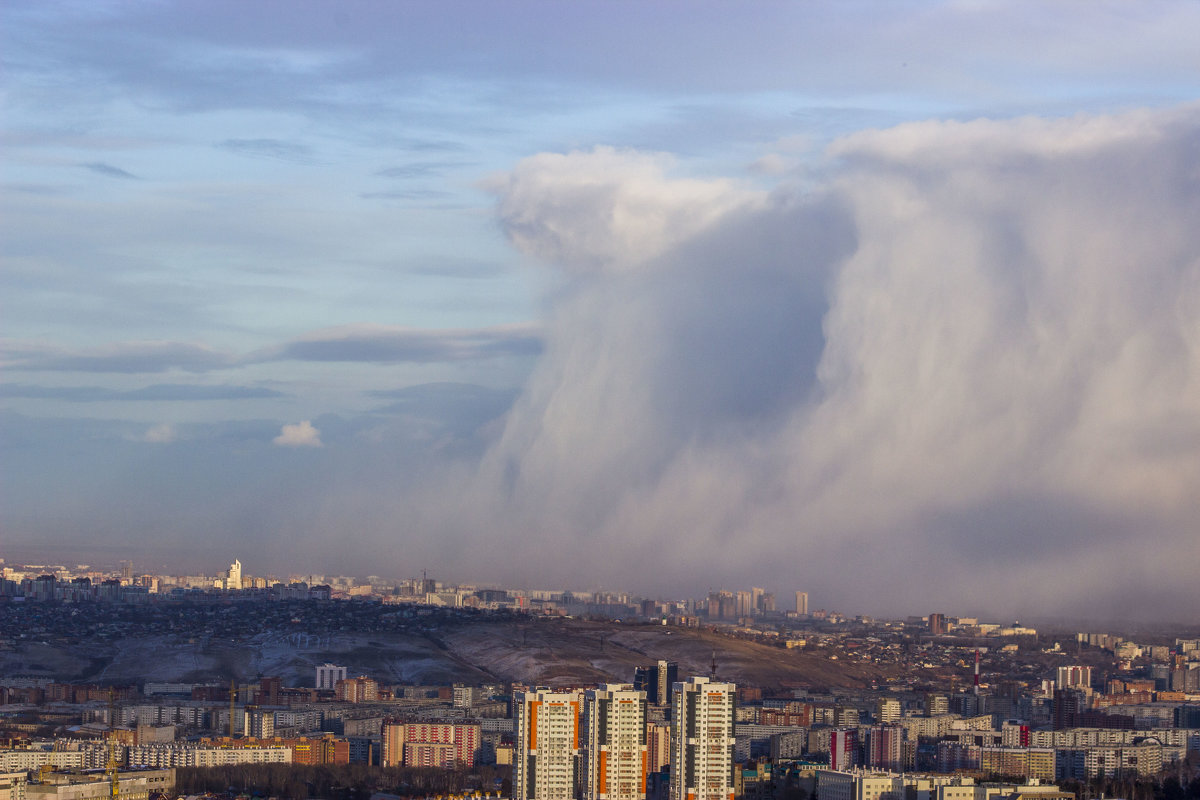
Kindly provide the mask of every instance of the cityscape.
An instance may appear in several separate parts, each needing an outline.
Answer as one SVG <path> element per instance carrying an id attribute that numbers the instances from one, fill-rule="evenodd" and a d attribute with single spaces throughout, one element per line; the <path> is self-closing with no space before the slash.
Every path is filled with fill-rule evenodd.
<path id="1" fill-rule="evenodd" d="M 1200 800 L 1200 0 L 1 0 L 0 5 L 0 800 Z"/>
<path id="2" fill-rule="evenodd" d="M 218 575 L 143 574 L 128 560 L 108 570 L 96 566 L 4 563 L 0 570 L 0 798 L 242 796 L 319 797 L 484 797 L 565 800 L 772 800 L 914 798 L 925 800 L 1071 799 L 1116 792 L 1131 798 L 1186 797 L 1200 789 L 1200 626 L 1139 632 L 1046 630 L 938 612 L 904 619 L 876 619 L 810 607 L 809 593 L 791 589 L 783 606 L 764 588 L 714 591 L 696 599 L 649 599 L 626 594 L 453 585 L 427 576 L 396 581 L 342 576 L 257 576 L 236 558 Z M 332 770 L 359 769 L 329 784 Z"/>

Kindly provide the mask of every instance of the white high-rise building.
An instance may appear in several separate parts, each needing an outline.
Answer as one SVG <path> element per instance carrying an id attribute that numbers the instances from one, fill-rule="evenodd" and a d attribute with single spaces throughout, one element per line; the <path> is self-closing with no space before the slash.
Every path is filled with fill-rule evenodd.
<path id="1" fill-rule="evenodd" d="M 1084 666 L 1075 665 L 1071 666 L 1060 666 L 1057 670 L 1056 688 L 1062 689 L 1073 688 L 1089 689 L 1091 685 L 1091 666 Z"/>
<path id="2" fill-rule="evenodd" d="M 240 560 L 235 560 L 230 566 L 227 575 L 225 586 L 227 590 L 242 590 L 242 566 Z"/>
<path id="3" fill-rule="evenodd" d="M 612 684 L 585 691 L 583 710 L 583 800 L 644 800 L 646 794 L 647 758 L 646 725 L 646 693 L 632 688 L 630 684 Z"/>
<path id="4" fill-rule="evenodd" d="M 808 614 L 808 593 L 806 592 L 797 591 L 795 594 L 795 610 L 798 615 L 804 616 Z"/>
<path id="5" fill-rule="evenodd" d="M 731 683 L 718 683 L 702 676 L 674 684 L 672 700 L 672 740 L 669 799 L 674 800 L 734 800 L 733 776 L 734 762 L 735 685 Z"/>
<path id="6" fill-rule="evenodd" d="M 338 666 L 330 663 L 326 663 L 316 667 L 316 680 L 315 684 L 317 689 L 324 689 L 331 690 L 335 689 L 337 683 L 346 679 L 348 669 L 344 666 Z"/>
<path id="7" fill-rule="evenodd" d="M 578 691 L 554 692 L 542 689 L 516 693 L 514 700 L 516 750 L 514 756 L 512 786 L 514 800 L 574 800 L 579 780 L 581 695 Z"/>

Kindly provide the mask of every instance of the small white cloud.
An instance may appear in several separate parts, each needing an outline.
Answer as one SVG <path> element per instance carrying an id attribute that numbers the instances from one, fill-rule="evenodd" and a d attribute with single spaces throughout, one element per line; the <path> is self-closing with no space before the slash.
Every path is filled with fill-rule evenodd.
<path id="1" fill-rule="evenodd" d="M 176 431 L 172 425 L 168 423 L 164 423 L 154 426 L 147 430 L 142 439 L 148 443 L 164 444 L 174 442 L 177 437 Z"/>
<path id="2" fill-rule="evenodd" d="M 324 446 L 320 439 L 320 431 L 313 426 L 310 421 L 306 420 L 296 424 L 286 424 L 282 426 L 281 434 L 273 439 L 273 443 L 280 446 L 299 447 L 319 447 Z"/>

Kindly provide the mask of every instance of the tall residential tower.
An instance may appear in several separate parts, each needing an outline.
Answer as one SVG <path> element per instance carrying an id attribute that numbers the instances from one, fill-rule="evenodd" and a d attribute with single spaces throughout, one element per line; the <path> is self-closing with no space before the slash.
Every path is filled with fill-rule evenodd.
<path id="1" fill-rule="evenodd" d="M 735 684 L 719 683 L 703 677 L 695 677 L 687 681 L 675 683 L 672 698 L 672 744 L 669 799 L 674 800 L 734 800 L 733 772 L 734 762 Z"/>
<path id="2" fill-rule="evenodd" d="M 516 744 L 512 783 L 514 800 L 574 800 L 579 780 L 581 694 L 577 691 L 556 692 L 541 689 L 516 693 L 514 700 Z"/>
<path id="3" fill-rule="evenodd" d="M 635 690 L 628 684 L 612 684 L 585 691 L 583 710 L 583 800 L 645 800 L 648 768 L 646 732 L 646 697 L 644 692 Z"/>

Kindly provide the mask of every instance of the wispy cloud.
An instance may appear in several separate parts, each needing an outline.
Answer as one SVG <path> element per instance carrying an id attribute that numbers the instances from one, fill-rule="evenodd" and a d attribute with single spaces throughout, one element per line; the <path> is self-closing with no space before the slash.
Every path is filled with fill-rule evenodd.
<path id="1" fill-rule="evenodd" d="M 255 138 L 253 139 L 227 139 L 217 144 L 219 148 L 242 155 L 258 158 L 262 158 L 286 161 L 298 163 L 309 163 L 312 159 L 312 150 L 309 146 L 284 140 L 269 138 Z"/>
<path id="2" fill-rule="evenodd" d="M 515 324 L 478 329 L 433 330 L 381 325 L 352 325 L 318 331 L 274 349 L 258 354 L 258 360 L 340 361 L 378 363 L 423 363 L 477 360 L 509 356 L 534 356 L 541 352 L 542 344 L 539 327 L 531 324 Z"/>
<path id="3" fill-rule="evenodd" d="M 502 414 L 510 408 L 517 395 L 516 390 L 496 389 L 473 384 L 450 382 L 441 382 L 415 385 L 397 389 L 368 391 L 367 395 L 391 401 L 387 405 L 374 409 L 374 413 L 383 413 L 435 418 L 447 425 L 463 426 L 478 426 Z"/>
<path id="4" fill-rule="evenodd" d="M 177 369 L 198 374 L 266 362 L 291 360 L 325 362 L 393 363 L 426 363 L 476 361 L 505 357 L 533 357 L 542 350 L 540 327 L 529 322 L 481 328 L 433 329 L 367 324 L 358 324 L 318 330 L 282 344 L 241 355 L 194 343 L 178 342 L 118 342 L 95 348 L 73 349 L 9 340 L 0 345 L 5 365 L 9 371 L 150 374 Z M 163 384 L 122 392 L 110 391 L 96 387 L 66 387 L 54 388 L 14 384 L 7 387 L 8 396 L 41 397 L 75 401 L 118 400 L 171 400 L 250 399 L 282 396 L 274 390 L 241 386 L 203 386 Z"/>
<path id="5" fill-rule="evenodd" d="M 95 348 L 72 350 L 50 346 L 11 342 L 5 342 L 4 349 L 7 367 L 11 370 L 113 373 L 156 373 L 176 369 L 198 373 L 231 366 L 235 360 L 232 355 L 203 345 L 179 342 L 159 341 L 115 343 Z"/>
<path id="6" fill-rule="evenodd" d="M 81 164 L 79 166 L 90 171 L 108 177 L 132 180 L 139 180 L 139 177 L 125 170 L 103 162 L 90 162 Z"/>
<path id="7" fill-rule="evenodd" d="M 440 200 L 453 196 L 452 193 L 439 190 L 427 189 L 412 189 L 408 190 L 398 190 L 360 193 L 359 198 L 373 200 L 406 200 L 421 201 Z"/>
<path id="8" fill-rule="evenodd" d="M 117 390 L 94 386 L 64 387 L 54 387 L 20 384 L 0 384 L 0 397 L 57 400 L 71 402 L 162 401 L 220 401 L 277 398 L 287 396 L 276 390 L 252 386 L 222 385 L 159 384 L 132 390 Z"/>
<path id="9" fill-rule="evenodd" d="M 177 439 L 177 433 L 174 427 L 168 423 L 162 423 L 153 426 L 147 430 L 143 436 L 143 441 L 153 444 L 167 444 L 173 442 Z"/>
<path id="10" fill-rule="evenodd" d="M 398 179 L 419 179 L 439 177 L 452 170 L 470 166 L 471 164 L 463 162 L 438 161 L 418 162 L 383 168 L 375 172 L 375 176 Z"/>

